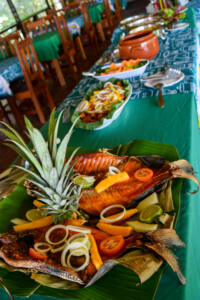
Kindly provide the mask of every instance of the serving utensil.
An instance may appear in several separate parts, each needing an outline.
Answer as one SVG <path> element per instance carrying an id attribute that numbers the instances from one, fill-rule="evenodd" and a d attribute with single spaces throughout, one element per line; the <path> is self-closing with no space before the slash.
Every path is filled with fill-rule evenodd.
<path id="1" fill-rule="evenodd" d="M 142 81 L 159 80 L 164 80 L 171 79 L 176 80 L 180 77 L 181 73 L 181 71 L 170 67 L 169 67 L 164 71 L 159 73 L 153 74 L 152 75 L 139 79 Z"/>
<path id="2" fill-rule="evenodd" d="M 82 75 L 85 76 L 95 77 L 95 73 L 91 72 L 82 72 Z"/>
<path id="3" fill-rule="evenodd" d="M 158 83 L 154 86 L 158 89 L 159 93 L 158 98 L 158 106 L 163 107 L 165 106 L 164 98 L 162 94 L 162 91 L 163 83 Z"/>
<path id="4" fill-rule="evenodd" d="M 139 19 L 144 18 L 147 16 L 143 14 L 141 15 L 136 15 L 129 17 L 125 19 L 120 22 L 120 26 L 123 26 L 129 23 Z"/>
<path id="5" fill-rule="evenodd" d="M 156 17 L 148 16 L 149 17 L 142 18 L 127 24 L 126 27 L 129 29 L 131 29 L 135 27 L 144 25 L 149 24 L 153 24 L 159 22 L 160 22 L 162 26 L 164 24 L 163 19 L 162 21 L 160 17 Z"/>

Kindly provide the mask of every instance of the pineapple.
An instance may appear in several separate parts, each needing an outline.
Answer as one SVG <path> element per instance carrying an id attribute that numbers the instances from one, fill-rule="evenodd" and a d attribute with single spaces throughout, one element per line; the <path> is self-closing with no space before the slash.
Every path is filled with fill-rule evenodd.
<path id="1" fill-rule="evenodd" d="M 38 200 L 44 203 L 45 208 L 44 213 L 46 215 L 53 215 L 53 222 L 61 222 L 65 219 L 69 219 L 75 216 L 79 216 L 81 214 L 78 210 L 78 205 L 81 194 L 81 187 L 75 183 L 71 179 L 74 174 L 72 160 L 78 150 L 78 148 L 74 150 L 67 162 L 65 163 L 67 149 L 69 140 L 72 134 L 73 129 L 76 121 L 72 126 L 61 142 L 59 146 L 57 146 L 58 134 L 58 130 L 62 114 L 62 112 L 58 115 L 57 121 L 55 118 L 55 111 L 52 111 L 49 122 L 48 131 L 48 142 L 46 142 L 38 129 L 34 128 L 31 122 L 25 117 L 26 127 L 28 131 L 28 135 L 33 145 L 34 151 L 27 145 L 19 134 L 10 126 L 6 123 L 2 122 L 9 130 L 5 129 L 0 129 L 8 138 L 9 143 L 8 145 L 30 164 L 31 168 L 27 169 L 21 166 L 15 166 L 19 169 L 28 173 L 28 182 L 26 182 L 26 186 L 28 186 L 29 192 L 33 195 L 37 195 Z"/>

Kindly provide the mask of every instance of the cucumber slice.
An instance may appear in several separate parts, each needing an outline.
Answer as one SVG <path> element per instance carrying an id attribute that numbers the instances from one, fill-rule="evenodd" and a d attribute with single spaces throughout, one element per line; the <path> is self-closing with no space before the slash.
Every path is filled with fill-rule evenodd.
<path id="1" fill-rule="evenodd" d="M 139 212 L 140 212 L 147 207 L 153 204 L 157 204 L 159 203 L 157 193 L 153 192 L 155 193 L 153 193 L 149 196 L 140 202 L 136 208 L 137 208 Z"/>
<path id="2" fill-rule="evenodd" d="M 143 223 L 139 221 L 130 221 L 126 222 L 126 224 L 132 227 L 134 231 L 139 232 L 145 233 L 146 232 L 157 230 L 158 226 L 158 224 L 151 224 Z"/>

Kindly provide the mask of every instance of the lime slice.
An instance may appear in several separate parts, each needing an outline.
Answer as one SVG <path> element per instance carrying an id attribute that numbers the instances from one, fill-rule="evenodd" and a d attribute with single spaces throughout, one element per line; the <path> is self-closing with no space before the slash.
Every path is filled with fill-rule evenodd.
<path id="1" fill-rule="evenodd" d="M 152 223 L 156 217 L 159 217 L 163 212 L 162 208 L 158 205 L 156 204 L 152 204 L 141 211 L 139 217 L 140 221 L 147 223 Z"/>
<path id="2" fill-rule="evenodd" d="M 37 209 L 31 209 L 27 211 L 25 217 L 26 215 L 26 219 L 29 221 L 34 221 L 39 219 L 43 217 L 42 212 L 41 210 Z"/>
<path id="3" fill-rule="evenodd" d="M 74 254 L 74 256 L 78 256 L 82 255 L 83 252 L 81 251 L 82 252 L 78 252 L 78 250 L 82 250 L 85 251 L 85 248 L 83 247 L 79 247 L 81 248 L 71 249 L 70 248 L 70 252 L 73 252 L 75 249 L 76 251 Z M 77 238 L 73 240 L 73 243 L 76 242 L 82 243 L 85 238 L 83 237 L 79 237 L 81 238 Z M 85 243 L 86 248 L 89 250 L 90 250 L 91 244 L 89 240 Z"/>
<path id="4" fill-rule="evenodd" d="M 136 207 L 138 210 L 140 212 L 147 207 L 153 204 L 157 204 L 159 203 L 157 194 L 155 192 L 153 193 L 149 196 L 147 197 L 139 203 L 137 207 Z"/>
<path id="5" fill-rule="evenodd" d="M 95 181 L 95 177 L 93 176 L 79 175 L 77 176 L 73 179 L 74 183 L 82 187 L 83 188 L 90 188 L 92 185 L 93 187 L 93 185 Z"/>

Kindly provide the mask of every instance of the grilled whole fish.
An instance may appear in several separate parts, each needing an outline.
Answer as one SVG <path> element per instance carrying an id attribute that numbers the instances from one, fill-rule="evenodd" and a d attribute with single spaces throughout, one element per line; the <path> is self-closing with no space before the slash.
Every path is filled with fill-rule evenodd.
<path id="1" fill-rule="evenodd" d="M 0 258 L 5 261 L 8 265 L 21 269 L 28 269 L 32 272 L 37 272 L 49 274 L 63 279 L 81 284 L 90 284 L 91 276 L 87 277 L 87 271 L 81 271 L 81 276 L 69 268 L 63 267 L 59 264 L 61 254 L 57 253 L 55 257 L 47 253 L 48 259 L 44 262 L 38 259 L 34 259 L 29 256 L 29 248 L 32 248 L 35 238 L 38 240 L 43 241 L 45 232 L 50 227 L 37 230 L 33 230 L 28 232 L 18 233 L 13 232 L 0 234 Z M 149 249 L 157 254 L 162 258 L 167 261 L 172 268 L 177 274 L 182 284 L 185 284 L 186 281 L 182 273 L 179 265 L 174 254 L 173 254 L 169 248 L 173 246 L 180 247 L 185 247 L 184 243 L 179 238 L 174 230 L 170 229 L 159 229 L 155 231 L 146 233 L 135 233 L 126 239 L 125 246 L 118 256 L 123 254 L 129 249 L 138 248 Z M 100 269 L 96 274 L 103 272 L 104 273 L 108 271 L 102 266 L 103 270 Z M 104 257 L 104 262 L 108 261 L 112 257 Z"/>
<path id="2" fill-rule="evenodd" d="M 107 153 L 100 153 L 89 153 L 77 155 L 74 159 L 75 163 L 74 170 L 79 173 L 85 175 L 95 175 L 96 179 L 103 178 L 108 171 L 110 166 L 115 166 L 121 171 L 126 171 L 129 175 L 130 178 L 126 181 L 115 184 L 103 191 L 99 193 L 96 192 L 94 188 L 86 189 L 82 191 L 82 195 L 79 204 L 80 208 L 90 214 L 95 215 L 99 215 L 102 210 L 109 205 L 118 204 L 124 205 L 125 207 L 136 206 L 139 201 L 153 192 L 158 190 L 159 187 L 164 183 L 174 178 L 185 178 L 193 180 L 197 185 L 199 190 L 199 182 L 194 175 L 193 169 L 189 163 L 185 160 L 181 160 L 173 162 L 166 162 L 161 157 L 155 156 L 141 156 L 135 157 L 121 156 L 117 156 Z M 140 168 L 144 168 L 145 167 L 151 168 L 153 171 L 153 176 L 147 181 L 139 181 L 134 176 L 135 171 Z"/>
<path id="3" fill-rule="evenodd" d="M 4 260 L 7 264 L 16 268 L 30 269 L 30 272 L 38 272 L 50 274 L 57 277 L 79 283 L 80 284 L 84 284 L 80 277 L 76 272 L 69 268 L 61 266 L 57 257 L 55 254 L 50 256 L 45 262 L 41 260 L 35 259 L 29 256 L 29 248 L 32 248 L 34 243 L 34 239 L 39 237 L 43 237 L 44 233 L 47 229 L 43 228 L 39 230 L 33 230 L 29 232 L 23 233 L 18 233 L 12 232 L 8 233 L 0 234 L 0 258 Z"/>

